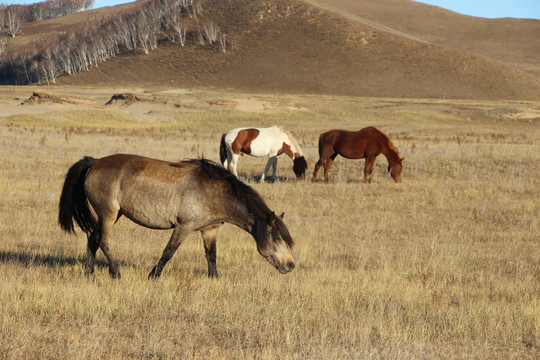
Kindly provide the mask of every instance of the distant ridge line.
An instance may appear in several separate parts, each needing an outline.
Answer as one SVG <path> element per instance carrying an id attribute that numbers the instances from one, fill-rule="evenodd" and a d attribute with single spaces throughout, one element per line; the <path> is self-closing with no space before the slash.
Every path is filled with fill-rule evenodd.
<path id="1" fill-rule="evenodd" d="M 407 39 L 426 44 L 432 44 L 425 40 L 399 31 L 378 23 L 342 10 L 333 6 L 326 4 L 316 0 L 301 0 L 306 3 L 323 9 L 334 13 L 347 18 L 354 21 L 388 33 L 397 36 Z"/>

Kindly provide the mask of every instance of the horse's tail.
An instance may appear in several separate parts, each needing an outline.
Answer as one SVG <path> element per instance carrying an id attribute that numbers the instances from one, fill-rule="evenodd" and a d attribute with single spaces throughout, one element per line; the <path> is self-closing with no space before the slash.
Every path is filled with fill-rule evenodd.
<path id="1" fill-rule="evenodd" d="M 94 230 L 97 221 L 91 210 L 84 188 L 84 184 L 87 172 L 96 159 L 86 156 L 71 166 L 66 175 L 65 180 L 60 198 L 58 222 L 61 228 L 68 233 L 75 233 L 73 219 L 78 224 L 82 231 L 88 234 Z"/>
<path id="2" fill-rule="evenodd" d="M 224 163 L 227 158 L 227 153 L 225 139 L 226 133 L 224 133 L 221 138 L 220 147 L 220 159 L 222 164 L 224 164 Z"/>

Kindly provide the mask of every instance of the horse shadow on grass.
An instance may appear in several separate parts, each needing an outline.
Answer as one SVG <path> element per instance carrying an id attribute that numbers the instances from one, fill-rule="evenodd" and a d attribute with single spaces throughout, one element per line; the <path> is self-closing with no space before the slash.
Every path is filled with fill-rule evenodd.
<path id="1" fill-rule="evenodd" d="M 261 177 L 263 176 L 259 175 L 240 175 L 239 179 L 249 184 L 254 183 L 260 183 Z M 274 178 L 269 177 L 265 179 L 265 183 L 271 183 L 290 182 L 294 182 L 297 180 L 282 176 L 277 176 Z"/>
<path id="2" fill-rule="evenodd" d="M 15 263 L 27 268 L 38 267 L 43 266 L 52 268 L 56 268 L 80 265 L 84 266 L 85 258 L 68 256 L 61 256 L 41 254 L 7 251 L 0 251 L 0 263 Z M 100 268 L 107 268 L 108 264 L 105 259 L 98 259 L 96 261 L 96 266 Z"/>
<path id="3" fill-rule="evenodd" d="M 28 269 L 32 268 L 45 267 L 53 269 L 58 269 L 66 267 L 85 266 L 86 257 L 61 256 L 41 254 L 37 254 L 9 251 L 0 251 L 0 263 L 5 264 L 11 263 L 16 264 Z M 108 264 L 105 258 L 96 257 L 95 266 L 99 269 L 108 269 Z M 206 274 L 206 270 L 202 268 L 198 269 L 185 269 L 185 272 L 191 271 L 194 275 L 202 277 Z M 118 264 L 123 267 L 131 266 L 125 262 L 120 260 Z"/>

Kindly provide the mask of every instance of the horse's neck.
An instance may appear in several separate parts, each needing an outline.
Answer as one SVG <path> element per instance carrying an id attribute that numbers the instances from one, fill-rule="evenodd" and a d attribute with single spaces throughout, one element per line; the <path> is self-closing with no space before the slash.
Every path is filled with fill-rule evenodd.
<path id="1" fill-rule="evenodd" d="M 389 163 L 393 165 L 395 163 L 399 162 L 400 158 L 399 154 L 394 148 L 393 144 L 389 142 L 387 146 L 387 147 L 384 148 L 382 152 L 384 156 L 388 159 Z"/>
<path id="2" fill-rule="evenodd" d="M 224 205 L 226 222 L 234 225 L 250 233 L 255 223 L 253 216 L 250 215 L 248 211 L 245 203 L 243 203 L 237 199 L 233 199 L 232 201 L 229 201 Z"/>
<path id="3" fill-rule="evenodd" d="M 293 153 L 292 159 L 293 158 L 294 159 L 297 157 L 299 157 L 303 156 L 302 150 L 300 148 L 296 140 L 296 139 L 293 138 L 292 135 L 287 132 L 282 130 L 285 135 L 285 136 L 288 141 L 288 145 L 290 146 Z"/>

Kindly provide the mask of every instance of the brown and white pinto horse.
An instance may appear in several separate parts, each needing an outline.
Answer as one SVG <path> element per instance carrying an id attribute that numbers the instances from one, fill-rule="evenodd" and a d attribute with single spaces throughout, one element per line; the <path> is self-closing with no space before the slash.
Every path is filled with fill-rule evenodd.
<path id="1" fill-rule="evenodd" d="M 388 169 L 393 179 L 397 182 L 401 182 L 401 174 L 404 159 L 400 157 L 399 151 L 386 134 L 382 132 L 374 127 L 367 127 L 358 131 L 334 130 L 321 134 L 319 140 L 319 154 L 320 158 L 316 164 L 313 175 L 312 182 L 316 181 L 318 171 L 324 164 L 324 182 L 328 183 L 328 173 L 329 169 L 337 155 L 350 159 L 356 159 L 365 158 L 364 177 L 364 182 L 371 183 L 373 167 L 377 156 L 381 154 L 385 155 L 389 163 Z"/>
<path id="2" fill-rule="evenodd" d="M 118 218 L 123 215 L 139 225 L 154 229 L 175 229 L 160 259 L 149 275 L 150 279 L 159 277 L 163 268 L 189 233 L 193 231 L 200 231 L 203 238 L 210 277 L 217 277 L 216 256 L 216 242 L 219 227 L 225 222 L 233 224 L 250 233 L 256 241 L 258 252 L 283 274 L 292 271 L 295 265 L 290 251 L 294 243 L 282 219 L 283 214 L 278 217 L 268 207 L 256 191 L 238 179 L 227 170 L 212 162 L 202 159 L 174 163 L 134 155 L 118 154 L 98 159 L 86 157 L 71 166 L 66 176 L 59 204 L 59 225 L 67 232 L 74 232 L 74 220 L 88 236 L 86 274 L 93 274 L 96 252 L 99 247 L 108 260 L 111 277 L 120 277 L 117 261 L 109 249 L 109 235 Z M 97 214 L 97 220 L 91 209 Z"/>
<path id="3" fill-rule="evenodd" d="M 301 178 L 305 176 L 305 172 L 307 168 L 307 164 L 302 151 L 297 142 L 291 134 L 277 126 L 267 128 L 235 128 L 222 135 L 220 146 L 220 158 L 224 167 L 229 169 L 234 175 L 238 176 L 237 169 L 238 160 L 240 155 L 246 154 L 257 157 L 264 156 L 269 156 L 267 164 L 260 181 L 264 182 L 267 176 L 268 169 L 273 168 L 272 178 L 276 179 L 277 157 L 285 152 L 293 161 L 293 170 L 297 178 Z"/>

